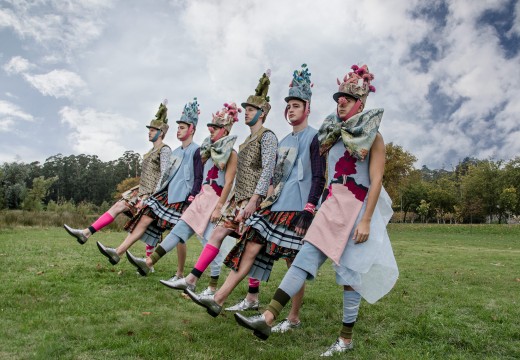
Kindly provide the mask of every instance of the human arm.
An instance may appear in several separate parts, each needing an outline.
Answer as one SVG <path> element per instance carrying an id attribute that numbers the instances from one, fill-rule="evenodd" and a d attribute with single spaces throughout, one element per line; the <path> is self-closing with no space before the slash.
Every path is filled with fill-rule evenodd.
<path id="1" fill-rule="evenodd" d="M 363 243 L 368 239 L 370 231 L 370 224 L 382 187 L 382 182 L 384 173 L 385 161 L 385 147 L 383 139 L 380 133 L 378 133 L 370 150 L 370 162 L 369 166 L 370 186 L 368 193 L 365 211 L 355 230 L 353 239 L 356 244 Z"/>
<path id="2" fill-rule="evenodd" d="M 155 187 L 155 191 L 158 191 L 162 183 L 166 178 L 168 175 L 170 168 L 170 160 L 171 154 L 172 152 L 170 147 L 165 145 L 161 148 L 160 153 L 160 175 L 158 179 L 157 183 Z"/>
<path id="3" fill-rule="evenodd" d="M 211 216 L 210 221 L 214 223 L 221 217 L 221 210 L 227 199 L 231 190 L 236 173 L 237 165 L 237 161 L 238 157 L 235 151 L 232 151 L 230 156 L 226 165 L 225 182 L 224 186 L 222 190 L 220 198 Z"/>
<path id="4" fill-rule="evenodd" d="M 303 236 L 306 232 L 311 223 L 314 216 L 314 212 L 325 184 L 325 179 L 326 159 L 325 155 L 320 155 L 319 150 L 319 143 L 317 135 L 316 135 L 311 143 L 310 148 L 311 171 L 312 175 L 311 185 L 306 206 L 297 216 L 294 221 L 295 231 L 298 235 Z"/>
<path id="5" fill-rule="evenodd" d="M 203 164 L 201 158 L 200 152 L 200 148 L 195 151 L 193 158 L 194 181 L 191 191 L 188 196 L 187 201 L 189 205 L 192 202 L 194 198 L 200 191 L 202 186 L 203 176 Z"/>
<path id="6" fill-rule="evenodd" d="M 254 194 L 250 199 L 241 216 L 237 217 L 237 221 L 241 221 L 247 219 L 255 212 L 263 197 L 266 196 L 273 174 L 276 161 L 276 154 L 278 143 L 276 136 L 270 131 L 268 131 L 263 134 L 261 141 L 261 150 L 262 170 L 256 186 Z"/>

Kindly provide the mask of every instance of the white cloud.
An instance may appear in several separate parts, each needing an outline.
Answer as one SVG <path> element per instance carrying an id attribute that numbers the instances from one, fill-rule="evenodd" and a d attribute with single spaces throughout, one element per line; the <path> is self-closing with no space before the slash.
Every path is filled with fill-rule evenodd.
<path id="1" fill-rule="evenodd" d="M 8 1 L 9 6 L 0 8 L 0 27 L 10 28 L 23 39 L 33 39 L 45 49 L 50 49 L 54 52 L 60 52 L 67 61 L 72 56 L 72 52 L 82 48 L 100 36 L 104 25 L 99 15 L 112 7 L 113 1 L 98 1 L 94 0 L 77 2 L 53 0 L 32 1 L 28 0 Z"/>
<path id="2" fill-rule="evenodd" d="M 44 95 L 51 96 L 58 98 L 72 98 L 79 92 L 86 91 L 86 85 L 79 75 L 73 72 L 66 70 L 53 70 L 48 73 L 36 75 L 25 74 L 24 77 L 30 84 Z"/>
<path id="3" fill-rule="evenodd" d="M 10 61 L 5 64 L 4 64 L 3 68 L 6 73 L 10 75 L 12 74 L 16 74 L 23 73 L 27 71 L 34 66 L 26 59 L 20 56 L 15 56 L 10 59 Z"/>
<path id="4" fill-rule="evenodd" d="M 136 128 L 136 122 L 117 114 L 101 112 L 88 108 L 81 110 L 66 106 L 59 111 L 61 118 L 61 123 L 66 124 L 73 130 L 68 139 L 73 149 L 77 152 L 89 154 L 95 154 L 106 160 L 110 160 L 119 157 L 126 149 L 121 145 L 126 137 Z"/>
<path id="5" fill-rule="evenodd" d="M 455 1 L 414 0 L 403 2 L 330 0 L 326 2 L 303 0 L 297 6 L 285 1 L 181 0 L 157 2 L 152 6 L 135 2 L 113 2 L 106 7 L 104 1 L 77 2 L 41 0 L 36 2 L 12 1 L 0 10 L 0 28 L 12 29 L 24 50 L 16 63 L 4 70 L 20 74 L 43 94 L 48 96 L 41 101 L 50 108 L 60 108 L 69 103 L 60 114 L 62 118 L 89 118 L 92 114 L 138 119 L 142 126 L 153 116 L 159 102 L 166 96 L 170 101 L 169 117 L 173 128 L 185 102 L 197 96 L 201 106 L 200 124 L 205 124 L 224 102 L 235 101 L 239 103 L 252 93 L 262 72 L 269 66 L 272 70 L 270 95 L 273 107 L 266 124 L 281 138 L 291 129 L 283 118 L 284 102 L 292 72 L 305 61 L 309 66 L 314 84 L 311 125 L 318 127 L 321 121 L 335 106 L 331 96 L 337 88 L 335 80 L 343 77 L 353 63 L 367 63 L 375 76 L 376 93 L 370 96 L 367 107 L 385 107 L 382 129 L 385 141 L 399 144 L 419 158 L 418 164 L 436 167 L 449 163 L 453 157 L 494 154 L 506 158 L 517 155 L 519 150 L 510 136 L 520 130 L 518 122 L 520 87 L 516 74 L 520 55 L 508 59 L 494 27 L 476 23 L 487 10 L 501 11 L 511 4 L 509 0 Z M 138 152 L 148 147 L 141 131 L 127 132 L 123 139 L 112 127 L 103 132 L 111 133 L 111 148 L 120 149 L 130 146 Z M 75 124 L 73 128 L 79 138 L 74 140 L 75 150 L 87 151 L 90 145 L 80 145 L 89 132 Z M 249 132 L 242 119 L 233 129 L 241 141 Z M 200 125 L 195 138 L 200 143 L 207 134 L 206 128 Z M 172 146 L 179 145 L 171 132 L 165 140 Z M 21 59 L 26 59 L 40 69 L 25 68 Z M 508 36 L 520 33 L 516 19 Z M 517 20 L 520 15 L 520 2 L 516 2 L 514 11 Z M 26 96 L 11 89 L 5 89 L 22 100 Z M 92 137 L 90 150 L 99 148 Z M 96 133 L 95 138 L 103 138 L 103 133 Z M 8 81 L 20 81 L 11 76 Z"/>
<path id="6" fill-rule="evenodd" d="M 4 100 L 0 100 L 0 132 L 9 132 L 14 128 L 16 123 L 20 121 L 27 121 L 31 122 L 34 121 L 34 117 L 30 114 L 24 111 L 18 106 L 10 102 Z"/>

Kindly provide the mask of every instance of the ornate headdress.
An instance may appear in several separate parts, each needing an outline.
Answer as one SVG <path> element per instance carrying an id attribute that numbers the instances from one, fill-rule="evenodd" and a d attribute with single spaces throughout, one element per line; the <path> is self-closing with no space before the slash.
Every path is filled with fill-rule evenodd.
<path id="1" fill-rule="evenodd" d="M 366 99 L 370 92 L 375 92 L 376 88 L 369 83 L 374 79 L 374 75 L 369 72 L 367 64 L 360 67 L 356 65 L 351 66 L 352 71 L 345 75 L 342 83 L 337 78 L 337 82 L 339 86 L 339 90 L 332 96 L 337 103 L 340 97 L 345 96 L 349 96 L 361 101 L 363 103 L 365 103 Z"/>
<path id="2" fill-rule="evenodd" d="M 292 99 L 296 99 L 306 101 L 310 103 L 312 95 L 311 87 L 313 86 L 310 79 L 311 74 L 308 69 L 306 64 L 302 64 L 302 70 L 295 70 L 293 73 L 293 78 L 289 86 L 290 87 L 288 96 L 284 99 L 287 102 Z"/>
<path id="3" fill-rule="evenodd" d="M 186 124 L 193 125 L 193 127 L 196 127 L 198 122 L 198 118 L 200 113 L 199 109 L 199 105 L 197 101 L 197 100 L 196 96 L 193 101 L 186 104 L 182 113 L 181 118 L 177 121 L 175 122 L 179 123 L 181 122 Z"/>
<path id="4" fill-rule="evenodd" d="M 244 108 L 249 105 L 254 107 L 260 110 L 267 116 L 272 106 L 269 104 L 270 98 L 267 96 L 269 88 L 270 82 L 269 78 L 271 74 L 271 70 L 267 69 L 266 71 L 259 80 L 259 84 L 255 90 L 255 95 L 250 95 L 247 100 L 240 105 Z"/>
<path id="5" fill-rule="evenodd" d="M 212 122 L 207 124 L 209 126 L 214 126 L 226 129 L 229 134 L 234 122 L 238 122 L 238 113 L 241 112 L 241 109 L 237 107 L 236 103 L 232 102 L 233 103 L 225 103 L 223 108 L 219 111 L 212 115 Z"/>
<path id="6" fill-rule="evenodd" d="M 150 125 L 146 126 L 148 128 L 153 128 L 161 131 L 165 134 L 166 134 L 169 128 L 168 123 L 167 113 L 168 109 L 167 108 L 168 100 L 164 99 L 162 103 L 161 103 L 157 112 L 155 116 L 155 119 L 151 120 Z"/>

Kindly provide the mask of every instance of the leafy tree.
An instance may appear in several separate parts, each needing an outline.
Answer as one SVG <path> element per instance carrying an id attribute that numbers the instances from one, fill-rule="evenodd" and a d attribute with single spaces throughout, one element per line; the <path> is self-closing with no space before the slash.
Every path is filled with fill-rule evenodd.
<path id="1" fill-rule="evenodd" d="M 117 189 L 113 196 L 114 200 L 118 200 L 120 199 L 122 194 L 126 191 L 137 185 L 139 185 L 140 177 L 131 177 L 133 178 L 129 178 L 125 179 L 117 185 L 116 189 Z"/>
<path id="2" fill-rule="evenodd" d="M 47 195 L 52 184 L 58 180 L 58 178 L 54 177 L 46 179 L 42 176 L 33 179 L 33 185 L 25 198 L 22 206 L 24 210 L 39 211 L 43 209 L 43 200 Z"/>
<path id="3" fill-rule="evenodd" d="M 417 213 L 419 214 L 421 218 L 421 222 L 427 222 L 428 216 L 430 209 L 430 204 L 425 200 L 421 200 L 420 204 L 419 205 L 416 209 Z"/>
<path id="4" fill-rule="evenodd" d="M 502 190 L 502 192 L 499 197 L 498 205 L 499 219 L 500 224 L 502 220 L 502 217 L 508 214 L 514 214 L 517 204 L 518 199 L 517 198 L 517 191 L 515 187 L 510 187 Z"/>
<path id="5" fill-rule="evenodd" d="M 385 171 L 383 181 L 383 185 L 390 196 L 394 204 L 399 204 L 400 202 L 399 196 L 402 190 L 407 184 L 407 179 L 412 173 L 414 169 L 413 165 L 417 158 L 410 153 L 404 150 L 401 146 L 389 143 L 385 145 L 386 151 L 386 158 Z"/>

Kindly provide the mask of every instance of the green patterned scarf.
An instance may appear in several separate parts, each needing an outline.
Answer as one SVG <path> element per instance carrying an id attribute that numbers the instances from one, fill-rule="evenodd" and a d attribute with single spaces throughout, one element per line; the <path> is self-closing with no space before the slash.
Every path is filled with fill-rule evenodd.
<path id="1" fill-rule="evenodd" d="M 383 108 L 369 110 L 355 115 L 344 121 L 340 121 L 335 112 L 330 114 L 324 121 L 318 132 L 318 138 L 320 145 L 320 153 L 321 155 L 329 151 L 331 147 L 335 144 L 340 136 L 345 146 L 351 155 L 362 161 L 363 161 L 368 154 L 375 138 L 383 115 L 384 110 Z"/>
<path id="2" fill-rule="evenodd" d="M 232 135 L 234 136 L 227 136 L 223 137 L 214 143 L 211 143 L 210 136 L 205 139 L 200 147 L 200 151 L 202 162 L 205 163 L 210 156 L 214 163 L 220 170 L 224 170 L 230 155 L 233 149 L 234 144 L 238 136 Z"/>

